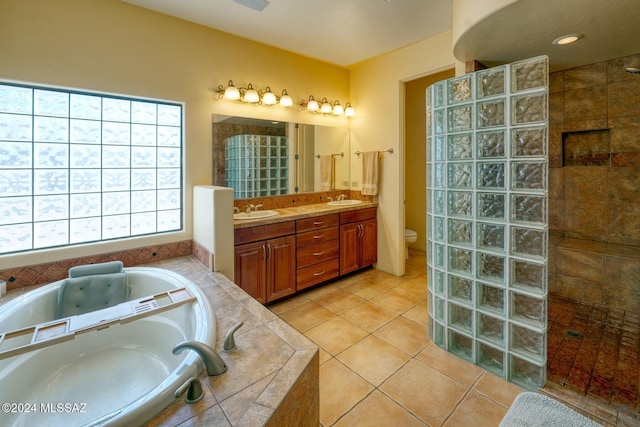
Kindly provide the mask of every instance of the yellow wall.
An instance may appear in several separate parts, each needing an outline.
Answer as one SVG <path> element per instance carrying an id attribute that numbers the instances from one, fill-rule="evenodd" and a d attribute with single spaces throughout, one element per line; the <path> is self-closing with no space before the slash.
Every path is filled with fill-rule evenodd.
<path id="1" fill-rule="evenodd" d="M 351 119 L 352 139 L 352 151 L 382 150 L 393 148 L 395 153 L 382 155 L 379 202 L 378 237 L 378 259 L 377 268 L 396 275 L 404 275 L 404 203 L 405 185 L 403 172 L 405 165 L 404 118 L 405 113 L 404 108 L 403 82 L 452 68 L 456 61 L 452 54 L 451 31 L 447 31 L 409 46 L 351 66 L 350 71 L 351 100 L 357 107 L 357 115 Z M 362 170 L 360 157 L 352 156 L 352 178 L 361 176 Z"/>
<path id="2" fill-rule="evenodd" d="M 54 250 L 40 251 L 36 254 L 0 257 L 0 269 L 188 239 L 192 239 L 192 187 L 196 184 L 210 184 L 212 179 L 211 142 L 211 117 L 213 113 L 249 116 L 312 123 L 348 126 L 347 119 L 324 118 L 293 108 L 250 106 L 215 99 L 213 89 L 232 78 L 237 85 L 252 82 L 255 87 L 263 88 L 268 85 L 274 90 L 286 89 L 294 99 L 308 98 L 309 94 L 345 102 L 349 94 L 349 73 L 347 69 L 267 46 L 115 0 L 1 0 L 0 5 L 0 79 L 10 80 L 185 102 L 185 191 L 185 232 Z"/>
<path id="3" fill-rule="evenodd" d="M 416 231 L 418 235 L 417 241 L 411 247 L 419 250 L 426 251 L 426 211 L 427 207 L 426 198 L 426 104 L 425 93 L 427 87 L 439 81 L 455 76 L 454 69 L 445 71 L 420 78 L 405 83 L 405 166 L 404 170 L 405 178 L 405 227 Z"/>

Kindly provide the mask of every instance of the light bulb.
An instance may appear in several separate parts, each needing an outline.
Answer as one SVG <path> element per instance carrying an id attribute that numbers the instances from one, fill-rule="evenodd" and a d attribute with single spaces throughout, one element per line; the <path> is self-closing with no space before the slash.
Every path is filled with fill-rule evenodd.
<path id="1" fill-rule="evenodd" d="M 230 100 L 236 100 L 240 99 L 240 93 L 238 89 L 234 86 L 232 81 L 230 80 L 227 88 L 225 89 L 224 94 L 224 98 Z"/>
<path id="2" fill-rule="evenodd" d="M 345 116 L 351 117 L 355 115 L 355 111 L 354 109 L 348 101 L 345 106 L 345 110 L 344 112 Z"/>
<path id="3" fill-rule="evenodd" d="M 309 101 L 307 105 L 307 108 L 308 110 L 313 112 L 318 111 L 319 107 L 319 105 L 317 101 L 311 96 L 310 95 Z"/>
<path id="4" fill-rule="evenodd" d="M 277 103 L 277 99 L 275 95 L 271 91 L 269 87 L 267 87 L 265 92 L 262 96 L 262 103 L 265 105 L 273 105 Z"/>
<path id="5" fill-rule="evenodd" d="M 251 84 L 249 84 L 247 89 L 242 100 L 245 102 L 252 103 L 257 103 L 259 100 L 259 95 L 255 89 L 253 88 Z"/>
<path id="6" fill-rule="evenodd" d="M 280 105 L 284 107 L 291 107 L 293 104 L 293 99 L 288 94 L 286 90 L 282 90 L 282 95 L 280 99 Z"/>
<path id="7" fill-rule="evenodd" d="M 333 107 L 332 112 L 333 115 L 337 115 L 338 116 L 343 114 L 344 113 L 344 109 L 337 100 L 336 100 Z"/>
<path id="8" fill-rule="evenodd" d="M 322 104 L 320 107 L 320 112 L 326 114 L 331 113 L 332 111 L 332 107 L 330 103 L 325 99 L 327 98 L 323 98 L 322 103 Z"/>

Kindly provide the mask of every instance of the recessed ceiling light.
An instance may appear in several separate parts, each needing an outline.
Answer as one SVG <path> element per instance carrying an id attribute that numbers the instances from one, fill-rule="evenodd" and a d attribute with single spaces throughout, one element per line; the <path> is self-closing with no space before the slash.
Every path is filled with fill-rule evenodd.
<path id="1" fill-rule="evenodd" d="M 584 37 L 584 35 L 580 34 L 569 34 L 556 38 L 553 42 L 553 44 L 558 45 L 564 45 L 573 43 L 580 39 Z"/>
<path id="2" fill-rule="evenodd" d="M 263 0 L 234 0 L 235 2 L 255 10 L 257 11 L 261 11 L 267 6 L 270 4 L 269 1 Z"/>

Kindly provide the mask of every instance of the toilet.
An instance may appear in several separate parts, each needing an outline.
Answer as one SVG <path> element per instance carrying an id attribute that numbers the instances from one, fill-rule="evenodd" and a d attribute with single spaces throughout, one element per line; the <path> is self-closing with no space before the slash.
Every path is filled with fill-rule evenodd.
<path id="1" fill-rule="evenodd" d="M 408 247 L 417 241 L 417 234 L 418 233 L 413 230 L 405 228 L 405 234 L 404 232 L 405 240 L 405 259 L 408 259 L 409 257 Z"/>

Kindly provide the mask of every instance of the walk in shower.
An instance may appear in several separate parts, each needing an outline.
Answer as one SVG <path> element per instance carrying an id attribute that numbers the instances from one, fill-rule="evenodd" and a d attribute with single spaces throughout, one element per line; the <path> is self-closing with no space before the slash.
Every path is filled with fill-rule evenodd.
<path id="1" fill-rule="evenodd" d="M 545 384 L 547 347 L 548 177 L 548 58 L 538 57 L 531 59 L 484 70 L 436 83 L 427 89 L 427 259 L 429 302 L 429 328 L 431 339 L 439 346 L 527 389 L 534 389 Z"/>

